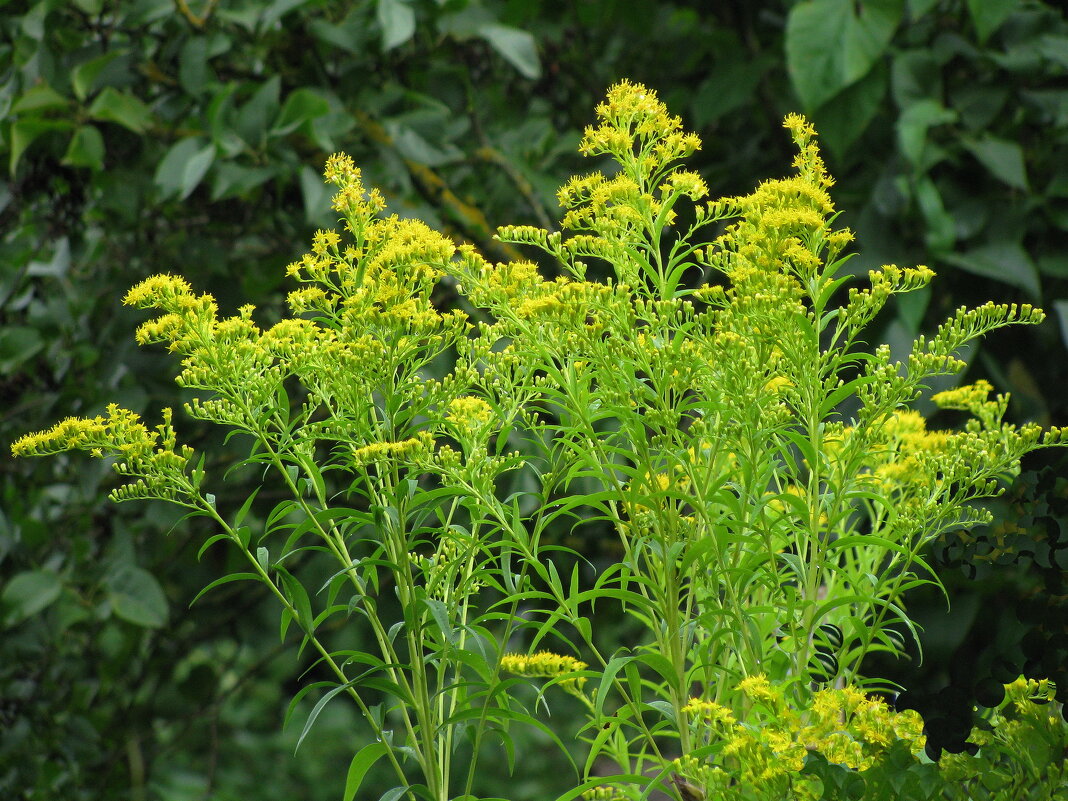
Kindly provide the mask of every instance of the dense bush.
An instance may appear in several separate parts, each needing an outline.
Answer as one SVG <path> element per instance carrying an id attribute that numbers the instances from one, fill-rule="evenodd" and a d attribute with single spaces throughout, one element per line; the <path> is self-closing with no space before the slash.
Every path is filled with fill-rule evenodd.
<path id="1" fill-rule="evenodd" d="M 679 3 L 597 1 L 561 11 L 538 2 L 230 2 L 41 2 L 9 2 L 0 12 L 2 144 L 8 170 L 0 200 L 1 366 L 5 440 L 70 413 L 95 414 L 111 399 L 139 411 L 175 400 L 167 375 L 128 342 L 133 316 L 115 312 L 117 298 L 139 277 L 176 268 L 226 303 L 240 297 L 270 303 L 288 263 L 314 228 L 332 221 L 316 169 L 335 148 L 350 151 L 395 208 L 472 242 L 494 259 L 513 256 L 488 236 L 500 222 L 550 223 L 559 179 L 575 169 L 572 153 L 589 110 L 605 86 L 626 75 L 653 85 L 706 141 L 694 164 L 718 193 L 745 192 L 789 156 L 776 127 L 786 111 L 805 110 L 823 133 L 839 206 L 862 211 L 843 219 L 859 233 L 859 273 L 878 263 L 929 264 L 940 274 L 939 293 L 916 292 L 884 315 L 881 337 L 899 352 L 913 335 L 963 303 L 995 298 L 1043 304 L 1064 321 L 1067 126 L 1063 88 L 1068 40 L 1063 12 L 1040 2 L 760 2 L 697 11 Z M 329 753 L 277 770 L 277 718 L 232 696 L 234 685 L 252 685 L 266 708 L 298 666 L 282 657 L 256 603 L 223 593 L 186 612 L 187 602 L 225 563 L 191 567 L 196 529 L 165 537 L 175 518 L 163 508 L 105 510 L 106 472 L 56 462 L 4 464 L 0 527 L 5 662 L 0 668 L 0 787 L 31 797 L 97 797 L 110 786 L 181 799 L 206 791 L 334 795 L 341 779 Z M 1062 467 L 1035 463 L 972 546 L 946 542 L 946 574 L 1024 559 L 1017 579 L 960 583 L 972 593 L 948 625 L 932 616 L 925 689 L 954 685 L 936 700 L 951 746 L 991 677 L 1008 681 L 1021 668 L 1067 681 L 1056 598 L 1063 595 Z M 1014 393 L 1016 418 L 1065 422 L 1063 333 L 1051 324 L 974 350 L 969 380 L 987 376 Z M 248 774 L 280 776 L 268 788 Z"/>

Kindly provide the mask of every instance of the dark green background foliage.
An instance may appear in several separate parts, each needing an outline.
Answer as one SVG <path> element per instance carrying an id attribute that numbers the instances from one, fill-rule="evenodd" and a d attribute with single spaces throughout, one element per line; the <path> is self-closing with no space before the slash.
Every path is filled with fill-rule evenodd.
<path id="1" fill-rule="evenodd" d="M 693 164 L 720 194 L 745 193 L 759 180 L 784 174 L 792 155 L 779 121 L 791 109 L 808 113 L 820 129 L 843 221 L 858 232 L 857 272 L 881 263 L 928 264 L 940 274 L 931 291 L 907 295 L 883 321 L 882 338 L 898 347 L 960 305 L 992 300 L 1042 304 L 1051 315 L 1046 326 L 1004 333 L 970 354 L 969 380 L 986 376 L 1015 395 L 1015 419 L 1068 425 L 1068 20 L 1051 4 L 1021 0 L 742 0 L 689 4 L 644 0 L 598 0 L 569 4 L 522 0 L 260 0 L 19 0 L 0 4 L 0 322 L 1 445 L 70 414 L 95 415 L 110 400 L 149 414 L 180 401 L 165 354 L 135 349 L 131 335 L 139 317 L 118 304 L 127 287 L 154 272 L 178 271 L 229 309 L 253 301 L 268 322 L 284 297 L 283 267 L 303 252 L 312 230 L 332 223 L 319 171 L 329 152 L 347 150 L 399 214 L 419 217 L 499 259 L 516 255 L 489 238 L 496 224 L 554 221 L 556 186 L 583 167 L 574 148 L 606 86 L 624 77 L 649 84 L 706 142 Z M 337 798 L 361 730 L 341 703 L 330 706 L 296 760 L 290 757 L 300 724 L 280 733 L 282 712 L 307 664 L 279 642 L 268 600 L 232 583 L 187 608 L 200 587 L 229 568 L 222 548 L 196 561 L 203 525 L 177 525 L 174 511 L 152 504 L 114 506 L 103 500 L 111 475 L 98 463 L 59 458 L 0 463 L 0 795 L 12 798 Z M 1040 598 L 1064 594 L 1068 506 L 1063 463 L 1034 464 L 996 511 L 999 523 L 970 542 L 946 542 L 943 575 L 957 601 L 946 618 L 936 597 L 915 599 L 914 611 L 928 628 L 924 666 L 888 666 L 927 714 L 942 746 L 961 748 L 973 701 L 997 702 L 990 682 L 1024 670 L 1068 684 L 1063 608 Z M 547 744 L 526 738 L 520 777 L 488 776 L 488 792 L 535 799 L 563 789 L 568 781 Z M 217 476 L 225 469 L 229 447 L 186 425 L 187 440 L 210 445 Z M 237 476 L 217 489 L 222 504 L 241 498 L 255 476 Z"/>

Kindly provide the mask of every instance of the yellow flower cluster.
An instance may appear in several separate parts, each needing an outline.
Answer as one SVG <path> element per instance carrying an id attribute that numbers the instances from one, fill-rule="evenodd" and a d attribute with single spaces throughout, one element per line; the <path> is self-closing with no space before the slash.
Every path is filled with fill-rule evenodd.
<path id="1" fill-rule="evenodd" d="M 162 409 L 163 422 L 151 433 L 136 413 L 109 403 L 106 415 L 92 418 L 67 418 L 46 431 L 23 435 L 11 445 L 11 452 L 14 457 L 43 456 L 71 450 L 82 450 L 97 458 L 116 457 L 114 468 L 118 474 L 134 479 L 110 494 L 112 500 L 159 498 L 189 505 L 201 478 L 199 471 L 190 469 L 194 454 L 189 446 L 178 446 L 172 423 L 172 409 Z"/>
<path id="2" fill-rule="evenodd" d="M 459 429 L 465 431 L 477 432 L 483 429 L 493 418 L 492 406 L 483 399 L 471 396 L 458 397 L 450 403 L 448 409 L 447 420 Z"/>
<path id="3" fill-rule="evenodd" d="M 701 147 L 701 142 L 697 134 L 683 133 L 681 118 L 669 114 L 665 105 L 659 101 L 656 93 L 642 85 L 624 80 L 610 88 L 605 102 L 598 105 L 595 111 L 602 124 L 587 127 L 579 150 L 584 155 L 611 154 L 627 164 L 639 160 L 644 162 L 650 171 L 656 171 L 666 164 L 690 155 Z"/>
<path id="4" fill-rule="evenodd" d="M 134 459 L 146 455 L 155 447 L 158 437 L 151 434 L 136 414 L 115 404 L 109 404 L 106 417 L 83 418 L 69 417 L 45 431 L 24 435 L 11 445 L 12 454 L 17 457 L 50 455 L 70 450 L 86 450 L 101 457 L 103 448 Z"/>
<path id="5" fill-rule="evenodd" d="M 529 678 L 554 678 L 587 669 L 587 664 L 573 657 L 557 654 L 547 651 L 540 651 L 530 656 L 516 653 L 505 654 L 501 661 L 501 670 L 512 674 Z M 582 697 L 582 688 L 586 681 L 585 677 L 580 676 L 562 679 L 559 683 L 562 689 L 574 695 Z"/>
<path id="6" fill-rule="evenodd" d="M 733 712 L 728 708 L 718 703 L 697 698 L 693 698 L 683 707 L 683 711 L 691 721 L 697 722 L 702 726 L 709 727 L 725 725 L 733 726 L 736 722 Z"/>
<path id="7" fill-rule="evenodd" d="M 352 465 L 361 466 L 387 459 L 392 459 L 414 461 L 419 455 L 429 452 L 433 446 L 433 436 L 427 432 L 421 431 L 418 435 L 399 442 L 379 442 L 353 449 L 351 455 Z"/>
<path id="8" fill-rule="evenodd" d="M 894 712 L 883 701 L 869 697 L 855 688 L 821 690 L 814 695 L 807 710 L 795 710 L 785 701 L 782 688 L 774 685 L 762 673 L 743 678 L 736 689 L 756 706 L 751 714 L 755 722 L 738 721 L 731 710 L 715 702 L 694 698 L 683 708 L 698 743 L 721 744 L 721 757 L 736 758 L 743 784 L 771 792 L 767 797 L 781 797 L 794 783 L 809 751 L 819 752 L 829 761 L 857 770 L 867 769 L 897 742 L 905 742 L 911 752 L 917 753 L 924 748 L 923 721 L 914 711 Z M 805 785 L 802 781 L 794 790 L 803 798 Z"/>
<path id="9" fill-rule="evenodd" d="M 872 480 L 884 489 L 933 488 L 936 480 L 934 467 L 942 455 L 953 452 L 959 440 L 958 435 L 945 431 L 927 431 L 926 420 L 918 411 L 900 408 L 887 417 L 883 426 L 884 449 L 872 454 L 870 458 Z"/>

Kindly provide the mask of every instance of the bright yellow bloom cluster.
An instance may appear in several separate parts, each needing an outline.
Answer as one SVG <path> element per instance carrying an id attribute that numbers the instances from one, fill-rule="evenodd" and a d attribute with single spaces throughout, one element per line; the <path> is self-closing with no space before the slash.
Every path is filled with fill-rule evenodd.
<path id="1" fill-rule="evenodd" d="M 464 396 L 456 399 L 449 403 L 447 420 L 461 430 L 478 431 L 493 419 L 492 407 L 483 399 L 471 396 Z"/>
<path id="2" fill-rule="evenodd" d="M 868 697 L 856 688 L 826 689 L 816 692 L 806 710 L 797 710 L 785 701 L 782 688 L 773 684 L 761 673 L 740 680 L 736 689 L 755 706 L 749 715 L 753 722 L 737 720 L 731 710 L 715 702 L 694 698 L 683 708 L 697 745 L 721 743 L 720 758 L 736 758 L 743 784 L 763 792 L 760 797 L 783 798 L 791 786 L 798 797 L 807 798 L 807 784 L 798 776 L 810 751 L 820 752 L 828 761 L 857 770 L 867 769 L 897 742 L 905 742 L 912 754 L 924 748 L 923 721 L 914 711 L 894 712 L 881 700 Z"/>
<path id="3" fill-rule="evenodd" d="M 683 707 L 683 711 L 691 721 L 697 722 L 702 726 L 709 727 L 722 725 L 733 726 L 736 722 L 733 712 L 728 708 L 718 703 L 697 698 L 693 698 Z"/>
<path id="4" fill-rule="evenodd" d="M 512 674 L 529 678 L 554 678 L 584 670 L 589 666 L 584 662 L 569 656 L 556 654 L 548 651 L 541 651 L 531 655 L 512 653 L 504 655 L 501 660 L 501 670 Z M 562 689 L 574 695 L 582 697 L 582 688 L 586 681 L 586 677 L 579 676 L 562 679 L 559 683 Z"/>
<path id="5" fill-rule="evenodd" d="M 417 460 L 420 456 L 430 452 L 433 447 L 433 437 L 429 432 L 421 431 L 418 435 L 399 442 L 377 442 L 361 447 L 353 449 L 351 456 L 352 464 L 357 467 L 388 459 L 402 460 L 411 462 Z"/>
<path id="6" fill-rule="evenodd" d="M 701 140 L 696 134 L 683 132 L 681 119 L 668 113 L 666 106 L 659 100 L 655 92 L 642 85 L 624 80 L 610 88 L 606 101 L 596 106 L 596 114 L 601 120 L 601 125 L 587 127 L 579 150 L 585 155 L 609 153 L 626 164 L 641 160 L 652 173 L 667 164 L 690 155 L 700 148 Z"/>
<path id="7" fill-rule="evenodd" d="M 114 468 L 119 474 L 134 479 L 110 494 L 112 500 L 157 498 L 190 505 L 203 475 L 192 469 L 194 450 L 186 445 L 178 446 L 170 408 L 162 409 L 163 422 L 151 433 L 136 413 L 109 403 L 106 415 L 92 418 L 68 418 L 45 431 L 24 435 L 12 444 L 11 451 L 14 457 L 43 456 L 71 450 L 83 450 L 98 458 L 115 457 Z"/>

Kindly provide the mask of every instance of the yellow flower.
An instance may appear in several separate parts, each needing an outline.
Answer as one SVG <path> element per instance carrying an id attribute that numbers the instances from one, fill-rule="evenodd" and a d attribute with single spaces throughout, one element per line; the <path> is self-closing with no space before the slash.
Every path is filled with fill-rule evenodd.
<path id="1" fill-rule="evenodd" d="M 514 653 L 506 654 L 502 657 L 501 668 L 506 672 L 529 678 L 555 678 L 562 675 L 585 670 L 589 665 L 573 657 L 555 654 L 547 651 L 541 651 L 531 655 L 526 655 Z M 559 682 L 561 688 L 573 695 L 581 697 L 586 678 L 581 676 L 564 679 Z"/>
<path id="2" fill-rule="evenodd" d="M 360 466 L 388 458 L 413 460 L 420 455 L 429 452 L 433 445 L 433 438 L 428 432 L 422 431 L 415 436 L 402 441 L 373 443 L 353 450 L 351 456 L 354 466 Z"/>

